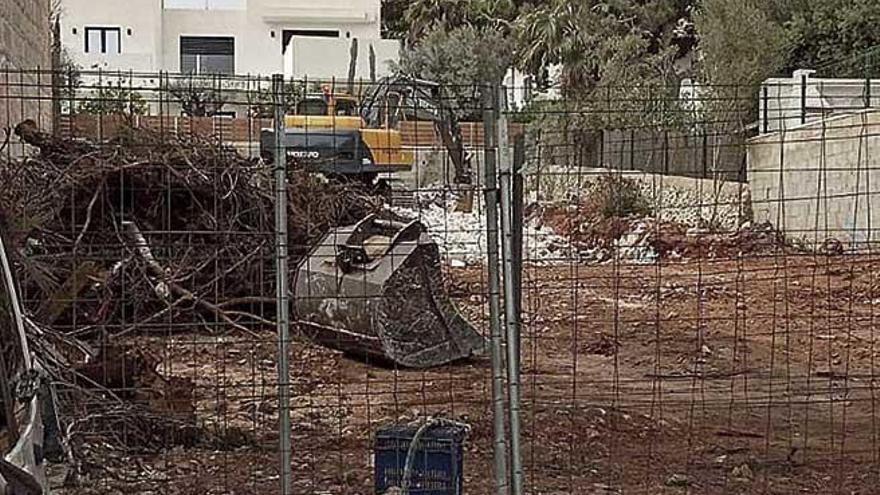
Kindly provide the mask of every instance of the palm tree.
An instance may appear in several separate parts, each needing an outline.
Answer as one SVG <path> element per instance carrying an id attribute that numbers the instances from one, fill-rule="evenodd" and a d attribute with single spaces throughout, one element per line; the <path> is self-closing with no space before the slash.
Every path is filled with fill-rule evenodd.
<path id="1" fill-rule="evenodd" d="M 554 1 L 524 14 L 517 20 L 516 29 L 521 67 L 527 72 L 540 76 L 545 75 L 552 66 L 561 66 L 560 84 L 564 92 L 591 87 L 598 78 L 599 63 L 596 55 L 597 47 L 603 41 L 597 38 L 600 34 L 599 26 L 602 18 L 594 11 L 593 2 Z"/>
<path id="2" fill-rule="evenodd" d="M 448 31 L 456 27 L 469 23 L 469 15 L 472 11 L 474 1 L 466 0 L 418 0 L 410 3 L 404 15 L 406 23 L 409 27 L 407 38 L 410 43 L 422 38 L 426 34 L 434 29 L 440 28 Z"/>

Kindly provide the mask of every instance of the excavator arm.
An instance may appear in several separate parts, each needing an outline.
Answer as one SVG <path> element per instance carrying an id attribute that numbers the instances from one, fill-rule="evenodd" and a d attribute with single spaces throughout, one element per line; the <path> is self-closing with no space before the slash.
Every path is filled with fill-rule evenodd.
<path id="1" fill-rule="evenodd" d="M 448 153 L 455 171 L 455 182 L 459 184 L 472 184 L 470 157 L 465 152 L 460 125 L 454 111 L 448 104 L 449 100 L 438 83 L 402 76 L 383 78 L 365 95 L 361 103 L 361 116 L 368 127 L 397 127 L 401 120 L 427 120 L 433 122 L 435 129 Z"/>

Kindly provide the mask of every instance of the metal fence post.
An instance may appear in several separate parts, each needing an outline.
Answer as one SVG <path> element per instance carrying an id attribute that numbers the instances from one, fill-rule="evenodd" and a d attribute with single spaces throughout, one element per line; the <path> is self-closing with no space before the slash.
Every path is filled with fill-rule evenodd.
<path id="1" fill-rule="evenodd" d="M 487 235 L 487 254 L 489 297 L 490 327 L 491 336 L 490 347 L 492 370 L 492 381 L 494 436 L 493 446 L 495 470 L 495 491 L 497 495 L 504 495 L 508 493 L 505 415 L 503 342 L 502 331 L 502 318 L 500 302 L 499 244 L 498 191 L 496 174 L 497 150 L 497 133 L 496 120 L 498 116 L 495 88 L 483 88 L 484 149 L 485 153 L 484 174 L 484 195 L 486 207 Z"/>
<path id="2" fill-rule="evenodd" d="M 291 435 L 290 412 L 289 367 L 289 297 L 288 274 L 288 230 L 287 207 L 287 175 L 286 152 L 284 144 L 285 130 L 285 110 L 284 77 L 277 73 L 272 79 L 274 114 L 274 155 L 276 282 L 277 329 L 278 337 L 278 379 L 280 456 L 281 468 L 280 475 L 281 495 L 291 495 Z"/>
<path id="3" fill-rule="evenodd" d="M 514 137 L 513 173 L 512 178 L 512 220 L 514 241 L 513 248 L 514 263 L 513 282 L 517 289 L 515 302 L 517 319 L 522 316 L 522 288 L 524 225 L 524 170 L 526 159 L 526 143 L 524 133 Z M 520 349 L 520 340 L 516 345 Z"/>
<path id="4" fill-rule="evenodd" d="M 768 88 L 765 84 L 762 88 L 762 105 L 763 133 L 769 133 L 769 92 Z"/>
<path id="5" fill-rule="evenodd" d="M 503 85 L 498 92 L 499 97 L 498 142 L 501 186 L 502 240 L 503 270 L 508 378 L 508 396 L 510 431 L 511 477 L 512 495 L 519 495 L 523 493 L 520 435 L 520 356 L 519 352 L 520 326 L 517 302 L 521 288 L 516 286 L 515 264 L 516 243 L 515 228 L 513 218 L 513 163 L 510 146 L 508 123 L 505 112 L 507 108 L 506 91 Z"/>
<path id="6" fill-rule="evenodd" d="M 806 124 L 807 118 L 807 75 L 801 75 L 800 99 L 800 103 L 801 125 Z"/>
<path id="7" fill-rule="evenodd" d="M 870 109 L 872 96 L 871 91 L 871 83 L 870 60 L 870 56 L 867 52 L 865 55 L 864 73 L 865 79 L 865 108 Z"/>

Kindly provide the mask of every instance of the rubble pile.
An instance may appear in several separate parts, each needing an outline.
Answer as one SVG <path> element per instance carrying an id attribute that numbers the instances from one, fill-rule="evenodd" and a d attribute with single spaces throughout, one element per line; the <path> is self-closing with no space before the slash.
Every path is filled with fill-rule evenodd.
<path id="1" fill-rule="evenodd" d="M 773 248 L 782 242 L 769 225 L 754 226 L 746 220 L 749 215 L 748 198 L 736 188 L 714 190 L 708 185 L 705 190 L 668 183 L 658 183 L 608 174 L 589 178 L 578 192 L 571 191 L 563 197 L 539 201 L 533 198 L 525 205 L 524 258 L 529 263 L 567 262 L 574 260 L 595 263 L 615 261 L 638 264 L 650 264 L 662 259 L 703 258 L 724 258 Z M 486 228 L 485 205 L 477 201 L 472 212 L 456 211 L 456 202 L 436 193 L 423 192 L 417 195 L 416 206 L 410 209 L 396 208 L 394 213 L 423 221 L 438 244 L 445 259 L 454 265 L 477 265 L 485 263 Z"/>
<path id="2" fill-rule="evenodd" d="M 425 225 L 446 261 L 454 266 L 477 265 L 485 264 L 487 257 L 486 249 L 487 241 L 486 237 L 487 223 L 484 201 L 476 202 L 471 212 L 456 211 L 455 201 L 435 198 L 422 198 L 415 209 L 395 208 L 394 213 L 405 217 L 417 219 Z M 567 240 L 554 232 L 551 228 L 535 218 L 525 222 L 524 228 L 523 251 L 525 260 L 534 263 L 547 263 L 568 258 L 569 244 Z"/>
<path id="3" fill-rule="evenodd" d="M 688 258 L 725 258 L 770 251 L 782 245 L 783 241 L 771 225 L 754 225 L 744 219 L 748 217 L 748 200 L 738 195 L 653 184 L 638 180 L 612 176 L 602 176 L 586 184 L 580 195 L 570 197 L 567 201 L 531 205 L 530 216 L 533 224 L 547 227 L 571 244 L 574 256 L 585 262 L 619 262 L 639 264 L 650 264 L 662 259 L 673 260 Z"/>

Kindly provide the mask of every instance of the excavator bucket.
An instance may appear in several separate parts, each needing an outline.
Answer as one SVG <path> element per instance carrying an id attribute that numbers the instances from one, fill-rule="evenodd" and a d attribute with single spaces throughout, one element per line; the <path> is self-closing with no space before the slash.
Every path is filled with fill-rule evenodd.
<path id="1" fill-rule="evenodd" d="M 316 342 L 351 354 L 373 358 L 411 368 L 426 368 L 445 364 L 481 353 L 484 348 L 484 339 L 459 313 L 443 289 L 439 250 L 418 221 L 406 222 L 384 220 L 371 215 L 354 225 L 340 228 L 330 233 L 298 267 L 295 283 L 294 309 L 301 328 Z"/>

